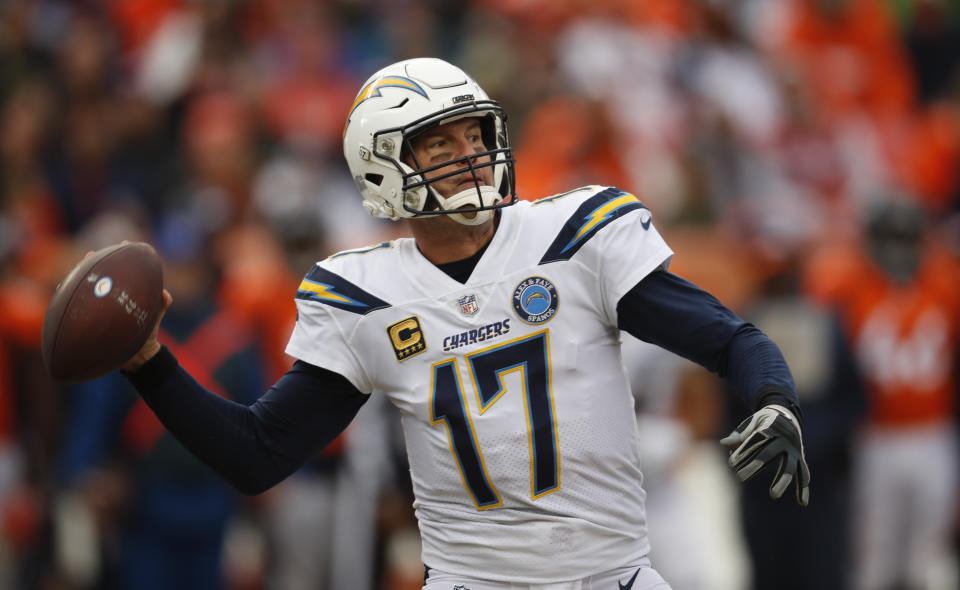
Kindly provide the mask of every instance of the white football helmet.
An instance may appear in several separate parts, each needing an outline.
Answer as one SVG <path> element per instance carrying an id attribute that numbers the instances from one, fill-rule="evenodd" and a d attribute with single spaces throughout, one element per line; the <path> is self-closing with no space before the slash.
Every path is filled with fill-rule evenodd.
<path id="1" fill-rule="evenodd" d="M 500 104 L 490 99 L 475 81 L 459 68 L 436 58 L 417 58 L 396 63 L 378 71 L 364 84 L 350 110 L 344 132 L 344 153 L 352 176 L 363 197 L 363 206 L 372 216 L 394 219 L 447 213 L 460 223 L 478 225 L 491 219 L 493 210 L 516 203 L 514 161 L 506 127 L 506 116 Z M 425 179 L 425 173 L 448 166 L 451 162 L 436 166 L 422 167 L 413 160 L 410 138 L 430 127 L 467 117 L 478 117 L 481 121 L 481 134 L 486 151 L 451 161 L 463 166 L 432 181 L 488 166 L 493 167 L 494 187 L 475 182 L 472 187 L 445 199 Z M 477 213 L 472 218 L 462 213 Z M 475 161 L 487 156 L 489 161 Z"/>

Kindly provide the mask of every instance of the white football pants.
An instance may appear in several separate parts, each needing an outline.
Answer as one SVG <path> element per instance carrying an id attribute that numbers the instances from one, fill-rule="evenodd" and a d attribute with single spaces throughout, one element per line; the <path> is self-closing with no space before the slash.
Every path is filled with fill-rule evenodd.
<path id="1" fill-rule="evenodd" d="M 860 441 L 855 455 L 853 508 L 855 545 L 855 562 L 853 586 L 856 590 L 882 590 L 906 583 L 906 587 L 928 589 L 945 587 L 937 580 L 949 575 L 952 557 L 951 541 L 957 503 L 958 450 L 955 430 L 946 424 L 926 427 L 867 431 Z"/>
<path id="2" fill-rule="evenodd" d="M 450 590 L 455 588 L 465 590 L 617 590 L 618 588 L 626 590 L 672 590 L 664 580 L 654 569 L 648 566 L 631 566 L 617 569 L 574 581 L 545 584 L 516 584 L 483 580 L 448 574 L 431 569 L 423 590 Z"/>

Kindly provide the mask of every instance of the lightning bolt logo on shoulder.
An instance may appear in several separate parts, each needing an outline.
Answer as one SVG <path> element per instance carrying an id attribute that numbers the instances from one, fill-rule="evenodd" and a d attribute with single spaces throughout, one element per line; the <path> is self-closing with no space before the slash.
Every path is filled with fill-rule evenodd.
<path id="1" fill-rule="evenodd" d="M 322 303 L 343 310 L 363 315 L 379 309 L 390 307 L 390 304 L 366 291 L 335 273 L 315 265 L 312 270 L 304 277 L 299 286 L 295 298 L 302 300 L 307 300 Z"/>
<path id="2" fill-rule="evenodd" d="M 564 225 L 540 261 L 540 264 L 569 259 L 590 239 L 602 228 L 614 220 L 634 210 L 639 210 L 647 215 L 641 219 L 641 226 L 645 229 L 649 229 L 651 221 L 648 209 L 636 196 L 616 188 L 608 188 L 585 200 Z"/>

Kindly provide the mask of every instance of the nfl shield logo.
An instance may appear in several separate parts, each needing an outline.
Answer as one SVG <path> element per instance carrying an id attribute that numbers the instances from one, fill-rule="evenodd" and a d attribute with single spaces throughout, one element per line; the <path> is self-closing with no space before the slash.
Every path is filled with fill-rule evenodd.
<path id="1" fill-rule="evenodd" d="M 478 304 L 475 295 L 471 294 L 472 295 L 467 295 L 458 299 L 458 303 L 460 307 L 460 311 L 465 315 L 470 316 L 475 315 L 479 310 Z"/>

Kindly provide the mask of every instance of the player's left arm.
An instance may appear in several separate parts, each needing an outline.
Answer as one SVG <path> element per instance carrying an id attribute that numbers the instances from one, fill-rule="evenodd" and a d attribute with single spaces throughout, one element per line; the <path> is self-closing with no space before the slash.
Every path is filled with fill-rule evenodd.
<path id="1" fill-rule="evenodd" d="M 803 506 L 809 502 L 809 471 L 805 461 L 801 430 L 802 415 L 791 372 L 779 348 L 766 334 L 737 316 L 714 297 L 688 281 L 664 270 L 658 270 L 649 274 L 622 297 L 617 304 L 618 327 L 638 338 L 661 347 L 699 364 L 729 380 L 737 392 L 756 411 L 720 442 L 731 450 L 729 462 L 741 480 L 746 481 L 768 464 L 779 460 L 779 466 L 770 489 L 771 497 L 779 499 L 792 481 L 796 484 L 797 501 Z"/>

